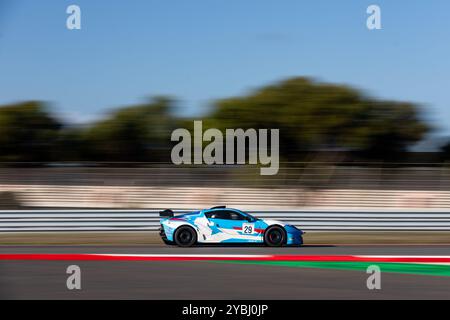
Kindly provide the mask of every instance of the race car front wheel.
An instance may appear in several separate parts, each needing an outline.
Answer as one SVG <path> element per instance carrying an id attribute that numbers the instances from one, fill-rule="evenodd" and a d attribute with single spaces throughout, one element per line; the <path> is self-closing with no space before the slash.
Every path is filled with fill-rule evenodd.
<path id="1" fill-rule="evenodd" d="M 275 247 L 282 246 L 286 241 L 286 234 L 285 230 L 281 227 L 277 226 L 272 226 L 274 227 L 271 227 L 265 232 L 264 237 L 264 241 L 267 246 Z"/>
<path id="2" fill-rule="evenodd" d="M 180 226 L 175 232 L 174 236 L 174 240 L 177 245 L 181 247 L 189 247 L 193 245 L 197 242 L 197 235 L 195 231 L 192 227 L 186 226 Z"/>

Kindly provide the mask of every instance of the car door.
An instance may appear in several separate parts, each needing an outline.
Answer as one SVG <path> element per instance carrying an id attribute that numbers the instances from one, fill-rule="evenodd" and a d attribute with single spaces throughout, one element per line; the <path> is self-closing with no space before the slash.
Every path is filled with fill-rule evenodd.
<path id="1" fill-rule="evenodd" d="M 207 213 L 206 215 L 210 223 L 209 224 L 210 226 L 230 235 L 236 236 L 240 234 L 243 228 L 243 224 L 247 221 L 244 216 L 232 210 L 221 209 L 219 210 L 213 210 Z"/>

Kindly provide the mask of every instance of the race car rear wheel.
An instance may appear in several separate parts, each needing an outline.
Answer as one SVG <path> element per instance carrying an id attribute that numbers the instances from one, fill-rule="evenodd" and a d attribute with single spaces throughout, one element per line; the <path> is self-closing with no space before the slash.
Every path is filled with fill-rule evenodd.
<path id="1" fill-rule="evenodd" d="M 186 226 L 180 226 L 175 232 L 174 236 L 174 240 L 177 245 L 181 247 L 189 247 L 193 245 L 197 242 L 197 235 L 195 231 L 192 227 Z"/>
<path id="2" fill-rule="evenodd" d="M 275 226 L 271 227 L 265 232 L 264 237 L 264 241 L 267 246 L 276 247 L 282 246 L 282 245 L 286 243 L 286 233 L 285 231 L 282 227 L 278 226 Z"/>

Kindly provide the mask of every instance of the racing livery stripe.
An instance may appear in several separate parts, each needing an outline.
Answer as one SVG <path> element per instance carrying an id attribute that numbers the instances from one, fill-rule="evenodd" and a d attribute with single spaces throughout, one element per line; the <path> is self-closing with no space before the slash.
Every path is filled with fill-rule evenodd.
<path id="1" fill-rule="evenodd" d="M 172 218 L 168 220 L 172 221 L 187 221 L 185 219 L 179 218 Z"/>
<path id="2" fill-rule="evenodd" d="M 260 229 L 256 228 L 253 230 L 257 233 L 264 233 L 264 229 Z M 237 230 L 242 231 L 242 227 L 233 227 L 234 230 Z"/>

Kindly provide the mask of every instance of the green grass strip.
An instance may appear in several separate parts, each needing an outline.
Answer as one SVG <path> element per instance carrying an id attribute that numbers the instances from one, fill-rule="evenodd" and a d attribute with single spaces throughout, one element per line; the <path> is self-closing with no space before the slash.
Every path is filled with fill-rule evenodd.
<path id="1" fill-rule="evenodd" d="M 223 261 L 213 261 L 211 262 L 226 263 L 256 265 L 281 266 L 288 267 L 311 268 L 347 270 L 351 270 L 366 271 L 368 266 L 373 265 L 377 265 L 381 270 L 381 272 L 399 273 L 406 274 L 424 275 L 439 276 L 450 276 L 450 265 L 421 264 L 413 263 L 401 263 L 379 262 L 334 262 L 322 261 L 318 262 L 308 261 L 259 261 L 225 260 Z"/>

